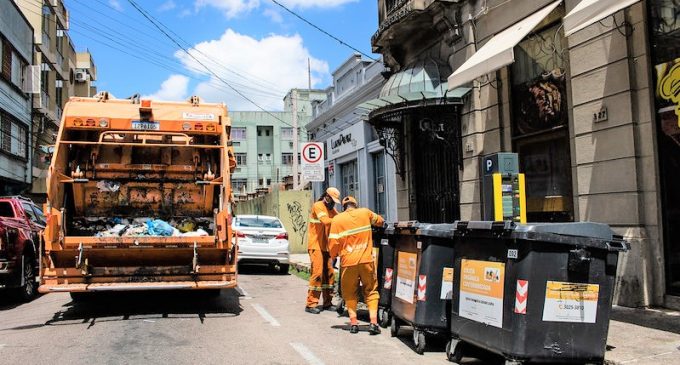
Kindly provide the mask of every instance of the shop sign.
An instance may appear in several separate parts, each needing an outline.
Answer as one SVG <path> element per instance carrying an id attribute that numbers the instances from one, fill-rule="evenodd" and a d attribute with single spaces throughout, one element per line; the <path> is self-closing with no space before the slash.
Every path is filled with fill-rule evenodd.
<path id="1" fill-rule="evenodd" d="M 330 160 L 338 158 L 355 151 L 364 147 L 365 143 L 364 132 L 364 122 L 359 122 L 333 136 L 326 141 L 327 144 L 328 158 Z"/>

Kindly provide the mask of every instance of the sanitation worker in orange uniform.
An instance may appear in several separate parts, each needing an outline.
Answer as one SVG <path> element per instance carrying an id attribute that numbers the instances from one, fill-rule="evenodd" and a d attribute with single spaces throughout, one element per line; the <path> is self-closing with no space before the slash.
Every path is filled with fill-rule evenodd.
<path id="1" fill-rule="evenodd" d="M 348 196 L 343 199 L 342 204 L 344 211 L 336 216 L 332 221 L 329 238 L 331 258 L 340 257 L 341 273 L 341 291 L 347 307 L 350 318 L 350 333 L 359 333 L 356 309 L 357 311 L 359 283 L 363 286 L 364 298 L 369 310 L 370 320 L 369 332 L 372 336 L 381 333 L 377 323 L 379 296 L 377 288 L 377 279 L 373 254 L 372 226 L 380 227 L 384 226 L 384 219 L 379 215 L 366 208 L 358 208 L 355 198 Z"/>
<path id="2" fill-rule="evenodd" d="M 326 191 L 312 207 L 309 220 L 308 235 L 308 252 L 310 256 L 311 268 L 311 273 L 305 311 L 314 314 L 318 314 L 322 311 L 318 307 L 320 297 L 323 293 L 323 310 L 334 310 L 332 307 L 332 299 L 334 286 L 335 272 L 332 264 L 328 246 L 328 236 L 332 219 L 338 214 L 334 206 L 339 203 L 340 191 L 334 187 L 330 187 Z"/>

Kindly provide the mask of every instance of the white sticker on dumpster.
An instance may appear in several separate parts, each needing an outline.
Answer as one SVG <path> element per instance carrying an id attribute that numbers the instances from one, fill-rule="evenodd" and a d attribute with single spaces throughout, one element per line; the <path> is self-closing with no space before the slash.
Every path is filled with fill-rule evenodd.
<path id="1" fill-rule="evenodd" d="M 453 268 L 447 267 L 443 267 L 442 279 L 440 297 L 440 299 L 445 299 L 449 300 L 452 299 L 453 284 L 453 280 L 454 274 Z"/>
<path id="2" fill-rule="evenodd" d="M 414 303 L 417 254 L 405 252 L 398 252 L 397 275 L 397 279 L 395 291 L 395 296 L 400 299 L 412 304 Z"/>
<path id="3" fill-rule="evenodd" d="M 546 285 L 546 293 L 543 314 L 543 321 L 558 322 L 591 323 L 595 323 L 596 319 L 599 291 L 599 285 L 593 284 L 574 283 L 562 282 L 548 281 Z"/>
<path id="4" fill-rule="evenodd" d="M 503 302 L 505 274 L 505 263 L 470 260 L 462 259 L 461 266 L 459 316 L 500 328 L 503 326 Z"/>

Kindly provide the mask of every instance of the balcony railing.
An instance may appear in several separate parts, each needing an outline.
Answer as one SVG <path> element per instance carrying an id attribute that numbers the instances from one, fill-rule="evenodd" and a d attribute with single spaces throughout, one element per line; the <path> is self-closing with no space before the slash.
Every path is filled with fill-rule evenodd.
<path id="1" fill-rule="evenodd" d="M 410 0 L 387 0 L 385 1 L 386 9 L 386 14 L 388 15 L 399 8 L 404 4 Z"/>

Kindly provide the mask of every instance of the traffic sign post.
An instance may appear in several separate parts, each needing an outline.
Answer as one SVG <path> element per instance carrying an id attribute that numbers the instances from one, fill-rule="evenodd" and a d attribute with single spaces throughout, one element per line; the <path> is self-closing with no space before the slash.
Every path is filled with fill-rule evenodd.
<path id="1" fill-rule="evenodd" d="M 302 162 L 301 166 L 302 172 L 302 179 L 306 182 L 322 182 L 325 180 L 324 167 L 324 152 L 323 143 L 311 142 L 302 144 Z"/>

